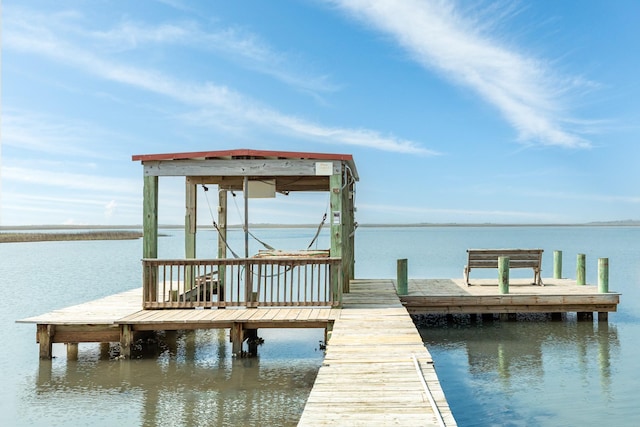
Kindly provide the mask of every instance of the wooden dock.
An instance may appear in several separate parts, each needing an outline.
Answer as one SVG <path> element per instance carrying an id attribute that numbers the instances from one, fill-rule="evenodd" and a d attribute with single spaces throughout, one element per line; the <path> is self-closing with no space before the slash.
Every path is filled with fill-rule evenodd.
<path id="1" fill-rule="evenodd" d="M 573 312 L 580 313 L 597 312 L 601 320 L 606 319 L 607 312 L 615 312 L 620 299 L 620 294 L 615 292 L 599 293 L 596 285 L 577 285 L 576 280 L 543 278 L 544 286 L 531 285 L 531 279 L 511 279 L 508 294 L 500 294 L 496 279 L 474 279 L 471 286 L 467 286 L 462 277 L 458 279 L 432 279 L 408 280 L 408 295 L 400 297 L 403 304 L 411 314 L 493 314 L 534 313 L 562 313 Z"/>
<path id="2" fill-rule="evenodd" d="M 438 380 L 431 357 L 421 339 L 407 310 L 402 306 L 391 280 L 363 281 L 351 281 L 350 293 L 343 296 L 343 308 L 334 323 L 324 359 L 298 425 L 305 426 L 339 425 L 362 426 L 408 425 L 413 426 L 452 426 L 456 424 Z"/>
<path id="3" fill-rule="evenodd" d="M 475 279 L 470 286 L 460 279 L 409 280 L 407 295 L 398 297 L 393 280 L 355 280 L 350 283 L 350 292 L 344 294 L 342 308 L 306 307 L 142 310 L 142 289 L 136 289 L 17 321 L 37 325 L 36 341 L 40 343 L 40 358 L 51 358 L 52 343 L 66 343 L 71 358 L 79 342 L 120 342 L 123 356 L 128 356 L 135 335 L 144 331 L 229 328 L 235 355 L 242 355 L 242 343 L 260 328 L 324 328 L 327 333 L 326 355 L 300 420 L 300 426 L 345 424 L 352 425 L 456 425 L 440 385 L 431 358 L 409 314 L 431 313 L 444 314 L 497 314 L 544 312 L 598 312 L 599 316 L 616 310 L 621 295 L 615 292 L 599 293 L 596 286 L 580 285 L 569 279 L 544 279 L 545 286 L 532 285 L 530 280 L 512 279 L 508 294 L 500 294 L 495 280 Z"/>

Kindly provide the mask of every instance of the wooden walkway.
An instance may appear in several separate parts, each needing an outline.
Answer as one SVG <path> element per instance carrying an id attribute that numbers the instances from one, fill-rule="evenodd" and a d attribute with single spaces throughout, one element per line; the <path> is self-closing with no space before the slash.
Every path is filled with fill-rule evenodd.
<path id="1" fill-rule="evenodd" d="M 350 293 L 343 296 L 343 308 L 335 321 L 327 346 L 326 354 L 298 425 L 305 426 L 339 425 L 364 426 L 406 425 L 411 426 L 452 426 L 456 424 L 438 380 L 431 358 L 407 311 L 398 299 L 392 280 L 362 281 L 351 281 Z"/>

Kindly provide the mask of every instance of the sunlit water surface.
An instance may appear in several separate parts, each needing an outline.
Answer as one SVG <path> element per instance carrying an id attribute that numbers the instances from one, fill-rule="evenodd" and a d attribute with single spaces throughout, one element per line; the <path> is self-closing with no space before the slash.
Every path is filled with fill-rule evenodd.
<path id="1" fill-rule="evenodd" d="M 53 361 L 39 362 L 34 325 L 14 324 L 16 320 L 137 287 L 140 283 L 141 241 L 109 241 L 20 243 L 0 245 L 0 273 L 4 302 L 0 315 L 4 348 L 0 355 L 0 426 L 70 426 L 157 425 L 190 426 L 220 425 L 239 426 L 296 425 L 324 355 L 318 346 L 323 338 L 323 330 L 259 330 L 264 342 L 256 359 L 232 359 L 228 331 L 208 330 L 162 334 L 151 338 L 134 360 L 117 360 L 117 344 L 107 348 L 94 344 L 80 345 L 78 361 L 67 361 L 65 346 L 56 343 Z M 408 258 L 410 278 L 444 278 L 461 276 L 467 247 L 539 247 L 544 249 L 543 276 L 551 276 L 554 249 L 564 251 L 564 276 L 575 277 L 575 257 L 579 252 L 587 255 L 587 282 L 596 283 L 598 257 L 609 257 L 611 290 L 623 293 L 619 312 L 610 314 L 608 323 L 576 320 L 573 314 L 559 322 L 542 316 L 520 316 L 516 322 L 472 321 L 466 316 L 457 316 L 451 321 L 433 316 L 417 318 L 424 341 L 433 356 L 441 383 L 459 426 L 573 426 L 596 425 L 634 426 L 639 424 L 638 356 L 640 347 L 640 227 L 477 227 L 361 228 L 356 233 L 356 277 L 361 278 L 395 278 L 396 259 Z M 280 249 L 306 249 L 315 229 L 254 229 L 259 238 Z M 166 236 L 160 239 L 159 258 L 182 257 L 183 237 L 181 230 L 165 230 Z M 198 257 L 215 257 L 215 232 L 199 232 Z M 243 237 L 239 231 L 232 231 L 228 242 L 242 253 Z M 328 236 L 323 232 L 317 247 L 328 247 Z M 475 277 L 489 277 L 496 272 L 473 271 Z M 253 254 L 260 248 L 252 241 L 250 250 Z"/>

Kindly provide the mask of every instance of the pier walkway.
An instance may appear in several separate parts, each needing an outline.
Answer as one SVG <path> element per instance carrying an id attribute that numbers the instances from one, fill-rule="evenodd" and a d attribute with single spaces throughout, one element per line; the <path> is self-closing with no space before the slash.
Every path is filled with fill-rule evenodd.
<path id="1" fill-rule="evenodd" d="M 438 380 L 431 358 L 409 314 L 400 301 L 391 280 L 359 281 L 351 281 L 350 293 L 343 295 L 343 308 L 334 323 L 327 346 L 324 362 L 320 369 L 298 425 L 305 426 L 339 425 L 360 426 L 408 425 L 417 426 L 452 426 L 456 424 Z"/>

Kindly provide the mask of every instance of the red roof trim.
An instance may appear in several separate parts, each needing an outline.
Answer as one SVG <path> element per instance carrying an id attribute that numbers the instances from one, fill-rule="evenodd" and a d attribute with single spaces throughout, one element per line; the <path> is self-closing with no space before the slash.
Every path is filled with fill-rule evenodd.
<path id="1" fill-rule="evenodd" d="M 234 150 L 210 151 L 160 154 L 132 155 L 132 161 L 142 161 L 178 160 L 185 159 L 204 158 L 241 157 L 269 157 L 293 159 L 302 159 L 333 160 L 349 161 L 353 161 L 352 155 L 344 154 L 316 153 L 279 151 L 241 149 L 236 149 Z"/>

